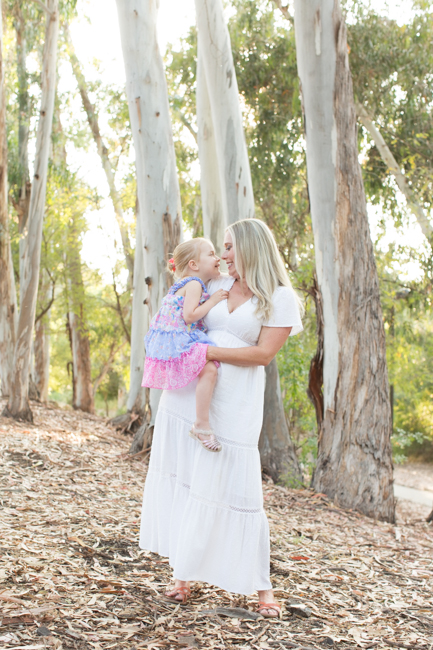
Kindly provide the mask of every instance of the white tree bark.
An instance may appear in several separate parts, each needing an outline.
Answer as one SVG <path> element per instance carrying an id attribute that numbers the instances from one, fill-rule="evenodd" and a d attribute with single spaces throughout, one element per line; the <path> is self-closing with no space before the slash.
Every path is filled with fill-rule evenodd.
<path id="1" fill-rule="evenodd" d="M 398 187 L 405 197 L 409 207 L 415 216 L 420 226 L 425 237 L 431 243 L 433 234 L 433 228 L 426 214 L 414 195 L 406 177 L 402 172 L 398 164 L 380 132 L 366 110 L 361 104 L 357 104 L 356 109 L 359 119 L 369 133 L 390 173 L 395 177 Z"/>
<path id="2" fill-rule="evenodd" d="M 211 135 L 210 151 L 205 149 L 204 156 L 204 165 L 208 164 L 212 146 L 215 146 L 221 192 L 223 221 L 224 226 L 245 218 L 252 218 L 255 212 L 254 201 L 248 155 L 244 134 L 238 87 L 235 72 L 228 29 L 224 19 L 222 0 L 196 0 L 196 10 L 197 16 L 199 75 L 197 79 L 197 110 L 204 109 L 203 113 L 198 113 L 199 129 L 199 152 L 201 161 L 200 145 L 206 144 L 206 133 Z M 219 205 L 209 198 L 213 195 L 212 186 L 216 181 L 203 178 L 201 182 L 203 197 L 210 202 L 207 205 L 203 204 L 204 224 L 213 222 L 215 208 L 219 209 Z M 198 86 L 205 81 L 210 102 L 212 121 L 211 128 L 206 99 L 206 90 Z"/>
<path id="3" fill-rule="evenodd" d="M 198 141 L 200 168 L 201 174 L 200 179 L 202 203 L 203 226 L 204 236 L 212 241 L 218 254 L 221 255 L 223 247 L 224 233 L 227 226 L 227 222 L 220 179 L 220 169 L 224 167 L 218 161 L 215 130 L 213 124 L 212 113 L 203 61 L 200 55 L 197 61 L 197 81 L 196 98 L 198 129 Z"/>
<path id="4" fill-rule="evenodd" d="M 59 28 L 58 0 L 47 0 L 47 6 L 50 12 L 47 16 L 41 83 L 42 91 L 40 113 L 37 135 L 34 174 L 31 193 L 28 223 L 28 233 L 24 255 L 23 276 L 20 280 L 20 310 L 16 344 L 14 354 L 14 373 L 11 392 L 5 414 L 21 419 L 32 421 L 32 415 L 28 400 L 28 380 L 30 361 L 32 336 L 34 324 L 39 276 L 42 230 L 44 213 L 49 151 L 54 108 L 56 81 L 56 67 L 58 32 Z"/>
<path id="5" fill-rule="evenodd" d="M 319 443 L 318 460 L 313 482 L 314 488 L 327 494 L 343 507 L 352 508 L 379 519 L 394 521 L 394 507 L 392 465 L 390 443 L 391 421 L 384 332 L 377 275 L 367 216 L 365 197 L 358 157 L 353 92 L 348 60 L 346 30 L 338 0 L 295 0 L 295 27 L 298 67 L 302 86 L 307 148 L 307 165 L 311 210 L 315 242 L 316 268 L 323 309 L 324 339 L 323 384 L 323 419 L 319 424 Z"/>
<path id="6" fill-rule="evenodd" d="M 100 132 L 98 116 L 95 107 L 91 102 L 88 94 L 86 81 L 83 73 L 73 45 L 68 25 L 64 23 L 63 30 L 68 48 L 70 60 L 73 71 L 78 87 L 82 101 L 83 107 L 86 113 L 88 121 L 102 164 L 105 173 L 116 218 L 120 231 L 124 255 L 129 275 L 129 280 L 131 287 L 133 282 L 134 258 L 127 228 L 124 218 L 122 203 L 121 198 L 116 186 L 115 177 L 115 173 L 110 160 L 108 148 L 104 142 Z"/>
<path id="7" fill-rule="evenodd" d="M 11 387 L 13 366 L 13 354 L 15 343 L 17 320 L 16 294 L 11 252 L 9 229 L 8 200 L 7 171 L 7 145 L 6 122 L 6 102 L 4 78 L 5 74 L 3 52 L 2 6 L 0 0 L 0 372 L 1 392 L 2 396 L 9 396 Z"/>
<path id="8" fill-rule="evenodd" d="M 239 95 L 228 30 L 224 18 L 222 0 L 196 0 L 198 35 L 197 90 L 197 110 L 199 157 L 201 169 L 201 186 L 203 205 L 203 223 L 205 236 L 210 238 L 219 251 L 222 247 L 225 228 L 231 223 L 243 218 L 254 217 L 254 199 L 247 147 L 245 140 Z M 275 358 L 266 370 L 266 383 L 263 424 L 259 446 L 262 465 L 275 481 L 285 476 L 298 485 L 303 479 L 287 425 L 282 401 L 277 363 Z"/>
<path id="9" fill-rule="evenodd" d="M 156 29 L 158 2 L 153 0 L 117 0 L 120 31 L 126 75 L 126 85 L 132 131 L 136 156 L 137 190 L 139 207 L 138 212 L 141 228 L 147 291 L 146 299 L 150 318 L 156 313 L 171 284 L 171 276 L 166 269 L 167 261 L 182 236 L 182 223 L 179 188 L 166 82 L 163 63 L 158 47 Z M 150 394 L 149 428 L 153 426 L 161 391 L 151 389 Z"/>

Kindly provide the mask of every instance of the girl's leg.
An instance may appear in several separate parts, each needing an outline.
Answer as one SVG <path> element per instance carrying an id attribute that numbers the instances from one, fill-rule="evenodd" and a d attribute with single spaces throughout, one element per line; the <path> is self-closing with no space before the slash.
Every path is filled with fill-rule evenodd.
<path id="1" fill-rule="evenodd" d="M 209 414 L 210 405 L 217 378 L 217 368 L 213 362 L 207 362 L 200 374 L 196 390 L 196 415 L 195 428 L 206 430 L 210 429 Z"/>

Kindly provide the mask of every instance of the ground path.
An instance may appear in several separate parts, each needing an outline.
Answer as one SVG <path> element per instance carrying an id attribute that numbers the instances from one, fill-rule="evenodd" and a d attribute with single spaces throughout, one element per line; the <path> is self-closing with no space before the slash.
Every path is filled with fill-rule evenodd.
<path id="1" fill-rule="evenodd" d="M 254 612 L 255 598 L 238 598 L 206 585 L 195 584 L 191 603 L 183 607 L 165 601 L 161 594 L 171 578 L 168 563 L 158 556 L 140 551 L 137 544 L 139 517 L 146 462 L 126 458 L 127 441 L 117 437 L 101 418 L 80 415 L 72 411 L 33 405 L 35 414 L 34 427 L 0 418 L 0 552 L 0 648 L 52 648 L 59 649 L 212 648 L 385 648 L 389 647 L 431 649 L 433 641 L 433 527 L 425 523 L 429 507 L 401 502 L 396 527 L 337 509 L 326 497 L 304 490 L 291 490 L 264 483 L 265 501 L 272 534 L 272 577 L 277 597 L 284 605 L 281 621 L 247 618 L 237 608 Z"/>

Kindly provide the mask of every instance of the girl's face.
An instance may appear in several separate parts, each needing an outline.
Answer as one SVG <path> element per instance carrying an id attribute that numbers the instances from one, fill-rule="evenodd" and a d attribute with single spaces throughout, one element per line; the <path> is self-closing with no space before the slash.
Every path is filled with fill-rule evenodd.
<path id="1" fill-rule="evenodd" d="M 204 241 L 200 248 L 200 257 L 197 265 L 201 278 L 205 282 L 218 278 L 220 274 L 220 258 L 216 254 L 212 245 Z"/>
<path id="2" fill-rule="evenodd" d="M 236 279 L 241 279 L 236 269 L 235 262 L 235 252 L 232 238 L 231 233 L 227 231 L 224 238 L 224 251 L 222 254 L 222 259 L 227 263 L 228 272 L 230 276 Z"/>

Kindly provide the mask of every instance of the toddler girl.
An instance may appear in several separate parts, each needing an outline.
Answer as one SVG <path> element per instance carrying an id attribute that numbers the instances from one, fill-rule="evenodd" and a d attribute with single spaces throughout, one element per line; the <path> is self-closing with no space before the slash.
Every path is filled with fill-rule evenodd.
<path id="1" fill-rule="evenodd" d="M 146 355 L 142 386 L 163 389 L 173 389 L 182 388 L 198 377 L 196 392 L 196 419 L 189 435 L 200 442 L 205 449 L 214 452 L 221 452 L 221 446 L 209 424 L 209 408 L 217 377 L 217 363 L 206 361 L 207 345 L 215 345 L 207 336 L 203 319 L 213 306 L 228 297 L 228 291 L 219 290 L 210 297 L 206 290 L 205 283 L 220 276 L 220 260 L 217 256 L 211 243 L 203 238 L 195 238 L 177 246 L 168 266 L 180 279 L 171 287 L 158 312 L 152 320 L 145 339 Z"/>

